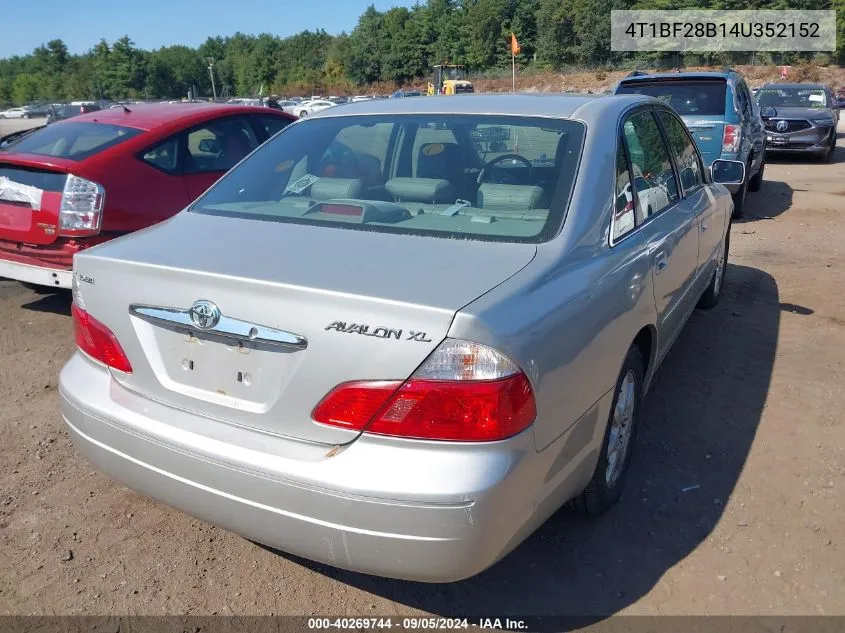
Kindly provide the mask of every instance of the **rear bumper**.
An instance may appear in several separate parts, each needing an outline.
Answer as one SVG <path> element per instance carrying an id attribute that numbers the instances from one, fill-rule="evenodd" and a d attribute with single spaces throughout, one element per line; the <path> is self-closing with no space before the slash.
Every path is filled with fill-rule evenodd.
<path id="1" fill-rule="evenodd" d="M 338 567 L 383 576 L 429 582 L 449 582 L 475 575 L 503 557 L 564 501 L 583 488 L 585 468 L 575 467 L 588 461 L 593 452 L 585 450 L 550 475 L 555 449 L 536 453 L 531 429 L 507 441 L 478 445 L 393 440 L 365 435 L 330 458 L 326 456 L 327 448 L 266 436 L 254 438 L 257 432 L 226 425 L 229 441 L 216 441 L 212 427 L 225 424 L 152 402 L 123 389 L 103 367 L 78 352 L 63 369 L 60 379 L 61 411 L 74 441 L 86 458 L 104 473 L 134 489 L 189 514 L 279 550 Z M 566 441 L 567 434 L 551 446 L 560 448 Z"/>
<path id="2" fill-rule="evenodd" d="M 9 258 L 7 254 L 0 252 L 0 276 L 11 279 L 42 286 L 71 289 L 72 271 L 68 269 L 53 268 L 46 266 L 20 262 Z"/>

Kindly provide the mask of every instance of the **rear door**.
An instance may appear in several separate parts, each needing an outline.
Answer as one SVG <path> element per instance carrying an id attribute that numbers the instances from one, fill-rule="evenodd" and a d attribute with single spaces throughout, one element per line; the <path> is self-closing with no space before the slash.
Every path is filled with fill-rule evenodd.
<path id="1" fill-rule="evenodd" d="M 663 193 L 661 206 L 654 207 L 657 196 L 642 196 L 635 190 L 634 197 L 638 217 L 642 218 L 642 229 L 648 242 L 652 260 L 655 300 L 658 316 L 661 349 L 665 349 L 675 338 L 685 322 L 691 308 L 692 295 L 690 291 L 698 268 L 699 246 L 699 228 L 695 210 L 688 200 L 681 196 L 673 163 L 653 111 L 649 108 L 636 111 L 623 123 L 623 134 L 629 153 L 633 179 L 641 176 L 658 185 Z M 651 204 L 651 215 L 645 214 Z"/>
<path id="2" fill-rule="evenodd" d="M 719 204 L 715 204 L 705 188 L 704 168 L 694 143 L 680 120 L 670 112 L 660 109 L 657 114 L 666 135 L 679 174 L 682 194 L 686 200 L 686 203 L 698 219 L 699 237 L 699 258 L 698 267 L 699 273 L 707 265 L 721 244 L 724 231 L 724 211 Z"/>

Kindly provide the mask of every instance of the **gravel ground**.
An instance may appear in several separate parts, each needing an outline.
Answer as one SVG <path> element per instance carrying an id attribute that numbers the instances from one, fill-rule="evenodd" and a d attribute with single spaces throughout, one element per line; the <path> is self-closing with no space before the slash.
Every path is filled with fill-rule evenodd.
<path id="1" fill-rule="evenodd" d="M 284 614 L 397 615 L 423 612 L 449 616 L 464 614 L 845 614 L 845 439 L 842 412 L 845 407 L 845 283 L 845 148 L 839 148 L 834 165 L 795 160 L 769 163 L 762 192 L 749 195 L 748 219 L 734 224 L 725 298 L 715 310 L 695 314 L 662 367 L 648 399 L 633 473 L 624 500 L 604 517 L 590 521 L 562 509 L 509 557 L 482 575 L 461 583 L 433 586 L 373 578 L 324 567 L 273 552 L 138 495 L 95 472 L 77 453 L 63 428 L 56 395 L 56 372 L 73 351 L 68 295 L 39 295 L 13 282 L 0 281 L 0 565 L 0 614 Z"/>

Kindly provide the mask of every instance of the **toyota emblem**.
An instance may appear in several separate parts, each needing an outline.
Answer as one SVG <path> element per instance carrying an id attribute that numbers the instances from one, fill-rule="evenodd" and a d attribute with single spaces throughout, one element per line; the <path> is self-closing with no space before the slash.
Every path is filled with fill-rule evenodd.
<path id="1" fill-rule="evenodd" d="M 786 132 L 788 128 L 788 122 L 784 120 L 781 120 L 777 122 L 776 126 L 776 130 L 779 132 Z"/>
<path id="2" fill-rule="evenodd" d="M 191 307 L 188 312 L 192 324 L 197 328 L 203 330 L 208 330 L 214 328 L 218 323 L 222 315 L 220 310 L 217 305 L 210 301 L 206 300 L 197 300 Z"/>

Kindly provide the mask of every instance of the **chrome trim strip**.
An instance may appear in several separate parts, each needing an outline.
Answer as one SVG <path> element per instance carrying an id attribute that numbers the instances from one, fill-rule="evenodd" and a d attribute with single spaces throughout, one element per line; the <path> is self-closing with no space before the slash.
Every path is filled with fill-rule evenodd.
<path id="1" fill-rule="evenodd" d="M 307 339 L 297 334 L 228 317 L 222 315 L 215 328 L 201 329 L 194 326 L 188 310 L 173 308 L 132 304 L 128 309 L 132 315 L 154 324 L 174 325 L 184 327 L 195 332 L 203 332 L 240 341 L 297 349 L 305 349 L 307 345 Z"/>

